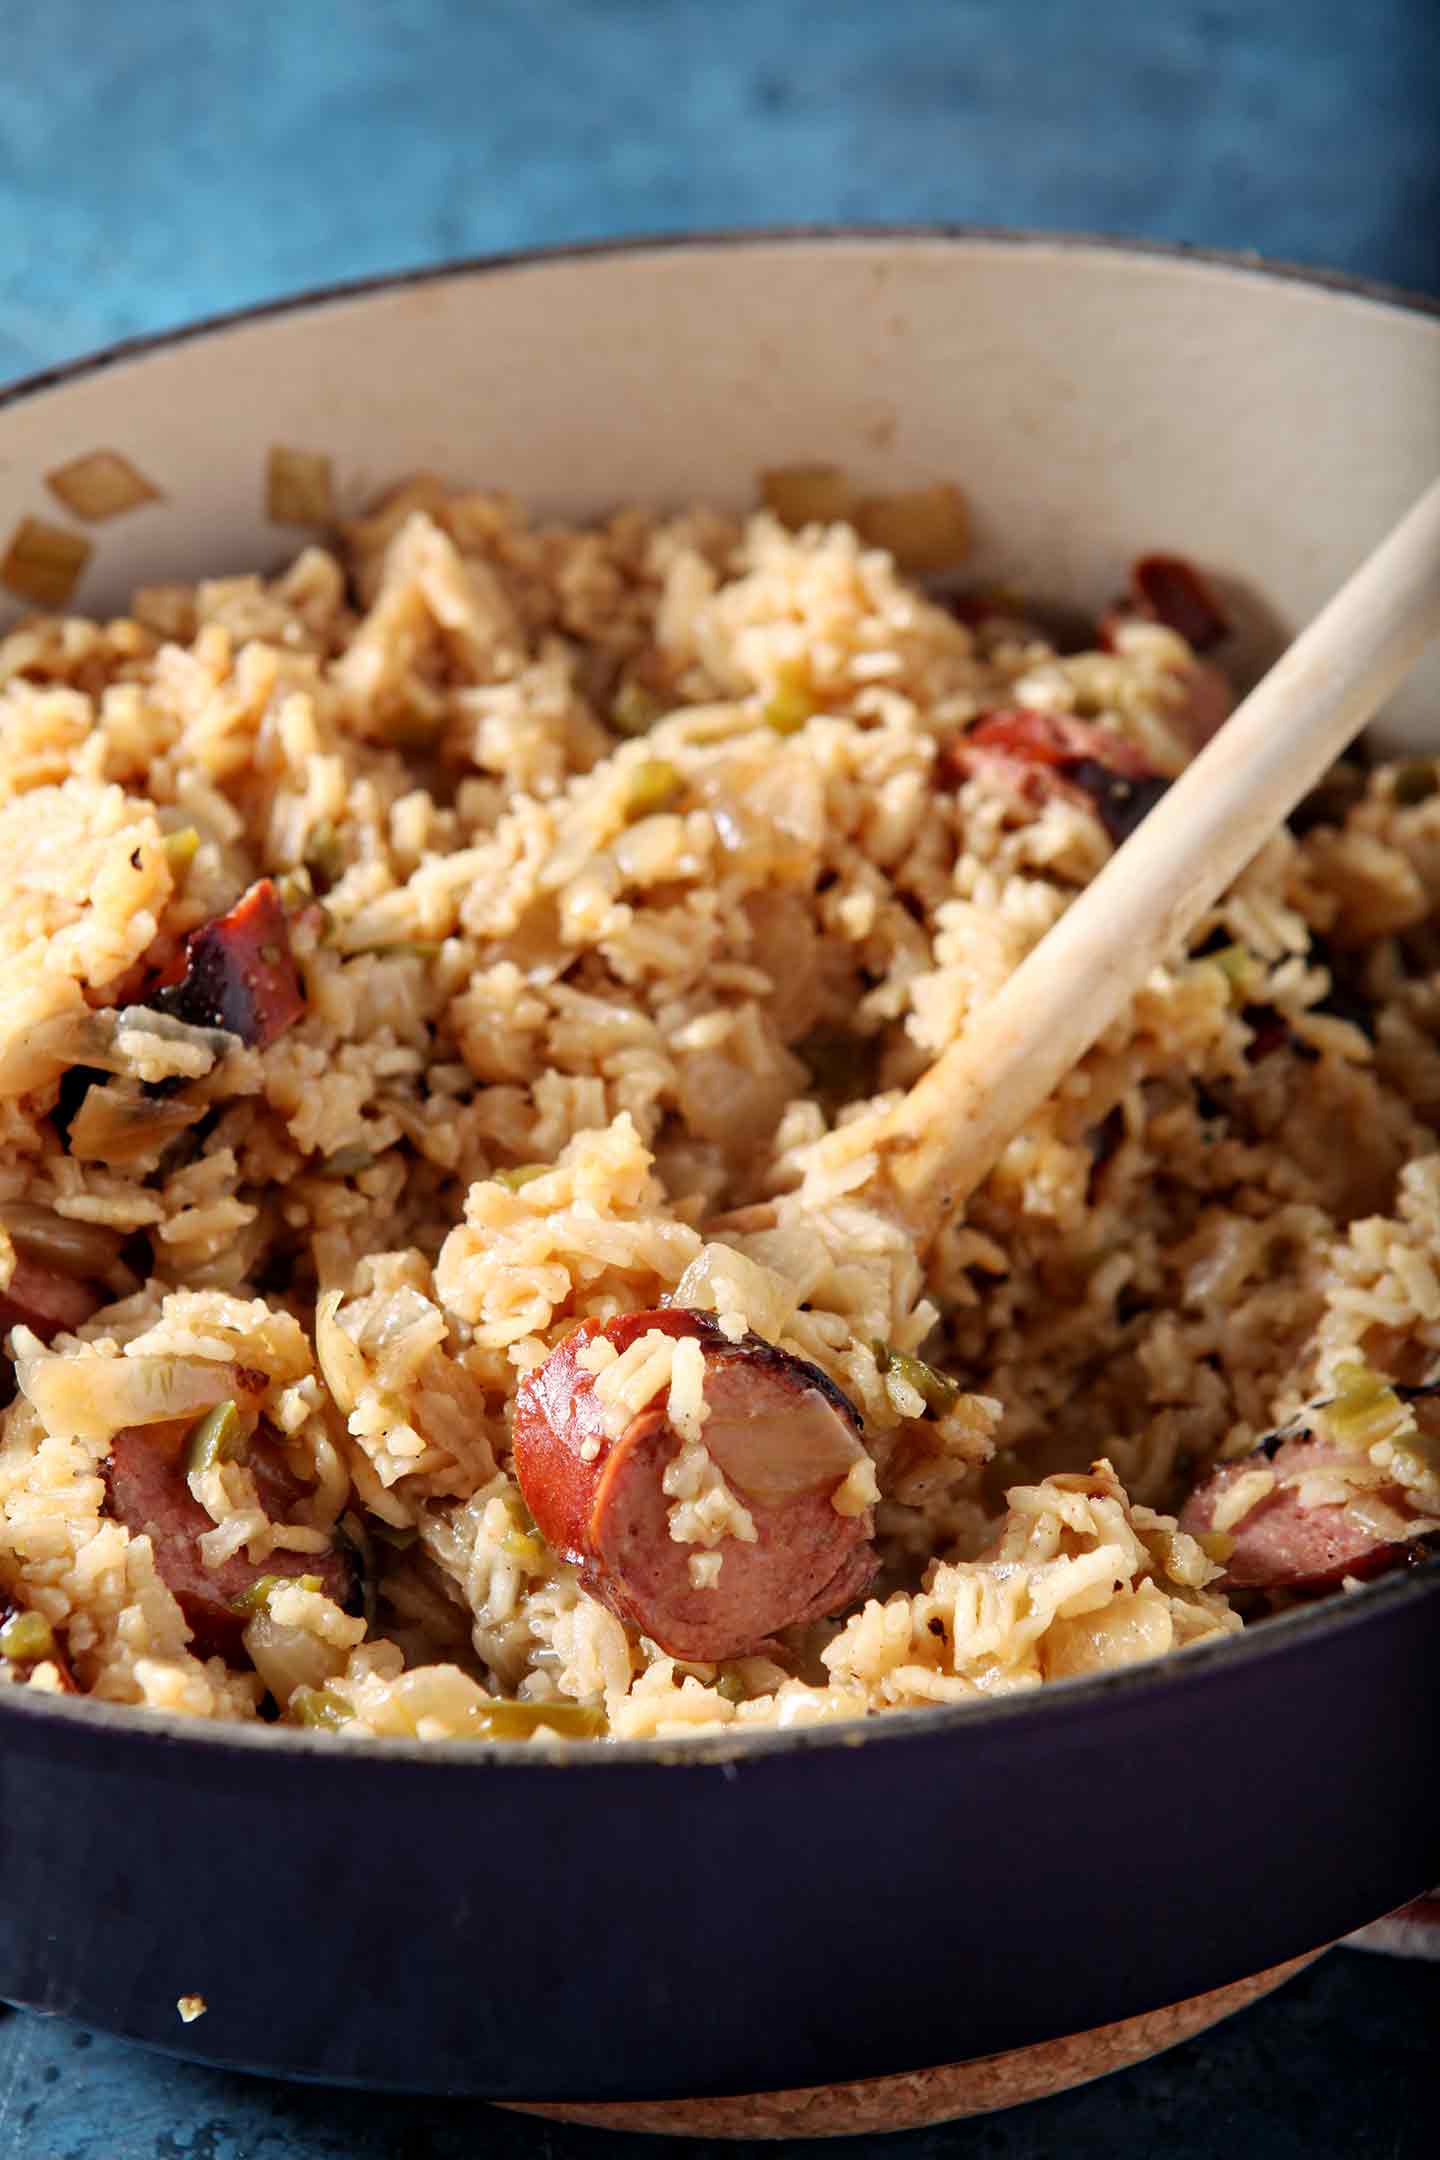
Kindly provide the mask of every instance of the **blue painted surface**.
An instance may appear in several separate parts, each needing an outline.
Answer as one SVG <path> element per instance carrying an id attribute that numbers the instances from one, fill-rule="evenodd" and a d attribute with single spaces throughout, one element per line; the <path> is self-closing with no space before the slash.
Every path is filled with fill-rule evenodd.
<path id="1" fill-rule="evenodd" d="M 311 283 L 463 252 L 612 232 L 783 219 L 964 219 L 1131 232 L 1269 252 L 1430 288 L 1440 285 L 1440 9 L 1424 0 L 882 0 L 316 0 L 145 0 L 0 0 L 0 380 L 127 333 Z"/>
<path id="2" fill-rule="evenodd" d="M 1158 2160 L 1428 2160 L 1434 2149 L 1434 2045 L 1440 2026 L 1440 1967 L 1408 1967 L 1350 1951 L 1333 1954 L 1275 1997 L 1208 2035 L 1123 2076 L 990 2119 L 833 2146 L 840 2160 Z M 6 2160 L 478 2160 L 720 2160 L 735 2148 L 715 2141 L 622 2138 L 519 2118 L 479 2103 L 367 2096 L 251 2080 L 166 2061 L 61 2023 L 0 2014 L 0 2152 Z M 766 2148 L 780 2156 L 820 2152 L 815 2144 L 789 2142 Z"/>
<path id="3" fill-rule="evenodd" d="M 646 229 L 818 219 L 947 219 L 1119 231 L 1263 252 L 1437 291 L 1440 278 L 1440 6 L 1407 0 L 808 0 L 256 0 L 220 7 L 184 0 L 0 0 L 0 380 L 108 341 L 309 284 L 472 251 Z M 1422 2126 L 1440 2010 L 1440 1972 L 1341 1954 L 1233 2024 L 1123 2079 L 986 2123 L 845 2147 L 851 2153 L 1087 2160 L 1116 2154 L 1408 2157 L 1432 2149 Z M 382 2099 L 266 2084 L 170 2063 L 58 2024 L 0 2012 L 0 2160 L 456 2160 L 482 2150 L 502 2160 L 556 2160 L 618 2148 L 466 2103 Z"/>

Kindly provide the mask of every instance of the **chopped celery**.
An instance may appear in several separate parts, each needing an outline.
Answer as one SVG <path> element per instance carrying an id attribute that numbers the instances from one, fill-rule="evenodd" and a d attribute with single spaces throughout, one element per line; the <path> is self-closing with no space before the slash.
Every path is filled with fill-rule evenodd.
<path id="1" fill-rule="evenodd" d="M 165 834 L 162 844 L 173 881 L 178 884 L 189 870 L 200 845 L 200 837 L 195 827 L 191 826 Z"/>
<path id="2" fill-rule="evenodd" d="M 189 1435 L 185 1459 L 187 1472 L 205 1471 L 236 1458 L 241 1449 L 243 1434 L 239 1409 L 235 1401 L 228 1399 L 216 1405 L 196 1422 Z"/>
<path id="3" fill-rule="evenodd" d="M 570 1737 L 592 1738 L 604 1731 L 606 1722 L 604 1710 L 599 1704 L 562 1701 L 537 1703 L 500 1699 L 485 1702 L 478 1716 L 474 1737 L 488 1739 L 524 1739 L 538 1730 L 551 1730 Z"/>
<path id="4" fill-rule="evenodd" d="M 270 1596 L 280 1585 L 284 1578 L 274 1574 L 267 1574 L 257 1578 L 255 1582 L 231 1602 L 231 1610 L 239 1614 L 256 1615 L 267 1606 Z"/>
<path id="5" fill-rule="evenodd" d="M 874 1341 L 871 1346 L 878 1370 L 883 1374 L 893 1373 L 921 1396 L 928 1409 L 940 1416 L 959 1399 L 963 1390 L 958 1383 L 912 1354 L 897 1350 L 882 1341 Z"/>
<path id="6" fill-rule="evenodd" d="M 817 709 L 815 701 L 808 688 L 796 678 L 780 681 L 763 708 L 762 719 L 776 734 L 786 736 L 799 732 Z"/>

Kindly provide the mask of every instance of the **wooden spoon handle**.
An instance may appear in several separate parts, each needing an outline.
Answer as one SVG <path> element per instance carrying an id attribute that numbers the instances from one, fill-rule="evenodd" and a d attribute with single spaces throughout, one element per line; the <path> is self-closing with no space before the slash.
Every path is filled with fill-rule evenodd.
<path id="1" fill-rule="evenodd" d="M 879 1146 L 894 1194 L 920 1233 L 930 1232 L 975 1189 L 1026 1122 L 1132 998 L 1151 969 L 1174 948 L 1390 694 L 1440 627 L 1440 487 L 1438 480 L 1296 640 L 1088 887 L 899 1104 L 870 1131 L 846 1128 L 847 1141 Z"/>

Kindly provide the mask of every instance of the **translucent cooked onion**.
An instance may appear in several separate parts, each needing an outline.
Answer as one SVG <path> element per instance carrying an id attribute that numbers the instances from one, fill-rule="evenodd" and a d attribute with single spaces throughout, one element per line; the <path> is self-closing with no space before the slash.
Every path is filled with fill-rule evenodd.
<path id="1" fill-rule="evenodd" d="M 317 1355 L 326 1385 L 338 1408 L 347 1416 L 354 1410 L 369 1377 L 366 1361 L 357 1344 L 341 1326 L 337 1317 L 343 1294 L 339 1289 L 323 1292 L 317 1302 L 315 1320 L 315 1336 Z"/>
<path id="2" fill-rule="evenodd" d="M 99 1162 L 113 1166 L 134 1164 L 161 1153 L 170 1141 L 199 1121 L 206 1109 L 205 1102 L 181 1097 L 159 1097 L 145 1094 L 134 1083 L 122 1082 L 109 1086 L 91 1086 L 69 1128 L 70 1155 L 79 1162 Z"/>
<path id="3" fill-rule="evenodd" d="M 105 1442 L 122 1429 L 196 1417 L 228 1399 L 253 1407 L 265 1393 L 266 1375 L 232 1363 L 176 1356 L 142 1355 L 115 1358 L 39 1354 L 20 1357 L 15 1364 L 18 1384 L 49 1432 Z"/>
<path id="4" fill-rule="evenodd" d="M 277 1703 L 284 1709 L 297 1688 L 320 1688 L 344 1671 L 349 1653 L 304 1628 L 276 1621 L 264 1608 L 247 1624 L 242 1637 L 246 1652 Z"/>
<path id="5" fill-rule="evenodd" d="M 743 1359 L 708 1364 L 704 1395 L 710 1412 L 702 1430 L 703 1444 L 726 1478 L 743 1496 L 764 1506 L 779 1505 L 803 1493 L 836 1487 L 866 1454 L 855 1431 L 816 1388 L 775 1378 L 758 1359 L 752 1363 Z"/>
<path id="6" fill-rule="evenodd" d="M 1174 1624 L 1166 1599 L 1147 1583 L 1136 1593 L 1125 1591 L 1095 1612 L 1056 1618 L 1043 1637 L 1042 1654 L 1046 1679 L 1077 1675 L 1161 1656 L 1173 1646 Z"/>
<path id="7" fill-rule="evenodd" d="M 424 1725 L 430 1738 L 443 1731 L 447 1736 L 476 1740 L 524 1740 L 536 1735 L 592 1739 L 605 1730 L 604 1710 L 599 1704 L 563 1700 L 534 1704 L 489 1696 L 477 1683 L 451 1664 L 419 1666 L 393 1681 L 375 1701 L 365 1703 L 363 1712 L 367 1726 L 376 1734 L 416 1737 Z"/>

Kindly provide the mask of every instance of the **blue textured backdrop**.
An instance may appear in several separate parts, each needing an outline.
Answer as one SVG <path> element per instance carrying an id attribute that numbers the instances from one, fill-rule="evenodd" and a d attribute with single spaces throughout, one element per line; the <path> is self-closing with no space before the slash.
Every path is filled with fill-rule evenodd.
<path id="1" fill-rule="evenodd" d="M 772 220 L 947 218 L 1125 231 L 1268 252 L 1426 287 L 1440 286 L 1440 8 L 1430 0 L 823 0 L 259 0 L 231 8 L 178 0 L 0 0 L 0 379 L 131 332 L 322 280 L 468 251 L 654 227 Z"/>
<path id="2" fill-rule="evenodd" d="M 936 218 L 1131 232 L 1267 253 L 1440 290 L 1440 6 L 1433 0 L 804 0 L 257 0 L 234 7 L 184 0 L 0 0 L 0 380 L 123 336 L 308 284 L 471 251 L 635 230 L 787 220 Z M 1235 2023 L 1126 2078 L 988 2123 L 847 2147 L 853 2153 L 1107 2160 L 1115 2153 L 1400 2160 L 1434 2149 L 1423 2129 L 1440 2021 L 1440 1972 L 1340 1954 Z M 626 2149 L 461 2103 L 410 2102 L 273 2086 L 164 2062 L 60 2025 L 0 2012 L 0 2160 L 455 2160 L 483 2149 L 503 2160 L 556 2160 Z"/>

